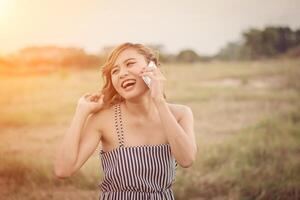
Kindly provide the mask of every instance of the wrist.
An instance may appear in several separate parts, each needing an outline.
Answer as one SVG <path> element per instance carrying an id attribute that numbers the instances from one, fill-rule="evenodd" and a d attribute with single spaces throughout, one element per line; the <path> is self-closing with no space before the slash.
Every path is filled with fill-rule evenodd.
<path id="1" fill-rule="evenodd" d="M 89 116 L 90 113 L 85 109 L 81 108 L 82 107 L 77 107 L 75 111 L 75 115 L 77 115 L 85 117 Z"/>

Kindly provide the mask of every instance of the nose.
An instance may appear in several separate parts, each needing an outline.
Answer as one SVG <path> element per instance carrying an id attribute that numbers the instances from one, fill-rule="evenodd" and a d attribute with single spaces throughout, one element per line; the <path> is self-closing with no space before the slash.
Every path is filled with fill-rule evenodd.
<path id="1" fill-rule="evenodd" d="M 121 67 L 120 72 L 119 74 L 120 78 L 127 76 L 128 76 L 128 73 L 127 69 L 123 68 L 122 69 Z"/>

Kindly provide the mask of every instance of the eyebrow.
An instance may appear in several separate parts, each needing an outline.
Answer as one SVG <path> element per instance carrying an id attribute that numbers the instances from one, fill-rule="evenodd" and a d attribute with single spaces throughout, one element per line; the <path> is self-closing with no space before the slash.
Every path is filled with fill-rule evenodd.
<path id="1" fill-rule="evenodd" d="M 123 63 L 125 63 L 129 60 L 134 59 L 136 58 L 128 58 L 130 59 L 126 59 Z M 118 65 L 116 65 L 112 67 L 112 69 L 116 68 Z"/>

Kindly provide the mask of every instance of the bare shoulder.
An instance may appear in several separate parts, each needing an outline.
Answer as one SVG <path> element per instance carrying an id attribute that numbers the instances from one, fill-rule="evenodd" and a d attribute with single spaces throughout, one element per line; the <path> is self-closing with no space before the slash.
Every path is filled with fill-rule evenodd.
<path id="1" fill-rule="evenodd" d="M 113 110 L 112 112 L 112 107 L 108 107 L 108 108 L 103 109 L 96 113 L 91 114 L 90 118 L 95 122 L 96 129 L 102 133 L 102 135 L 105 131 L 107 125 L 108 125 L 112 118 Z"/>
<path id="2" fill-rule="evenodd" d="M 177 120 L 178 121 L 180 121 L 182 117 L 186 115 L 187 114 L 191 114 L 192 112 L 191 108 L 189 106 L 181 104 L 178 104 L 168 103 L 168 105 L 171 111 Z"/>

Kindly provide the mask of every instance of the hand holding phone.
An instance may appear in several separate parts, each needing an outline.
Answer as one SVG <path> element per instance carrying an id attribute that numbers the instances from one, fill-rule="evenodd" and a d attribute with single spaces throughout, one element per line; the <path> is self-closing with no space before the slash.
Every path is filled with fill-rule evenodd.
<path id="1" fill-rule="evenodd" d="M 143 79 L 147 86 L 150 88 L 151 80 L 152 79 L 148 76 L 142 76 Z M 157 67 L 153 61 L 150 61 L 148 65 L 149 68 L 157 68 Z"/>

